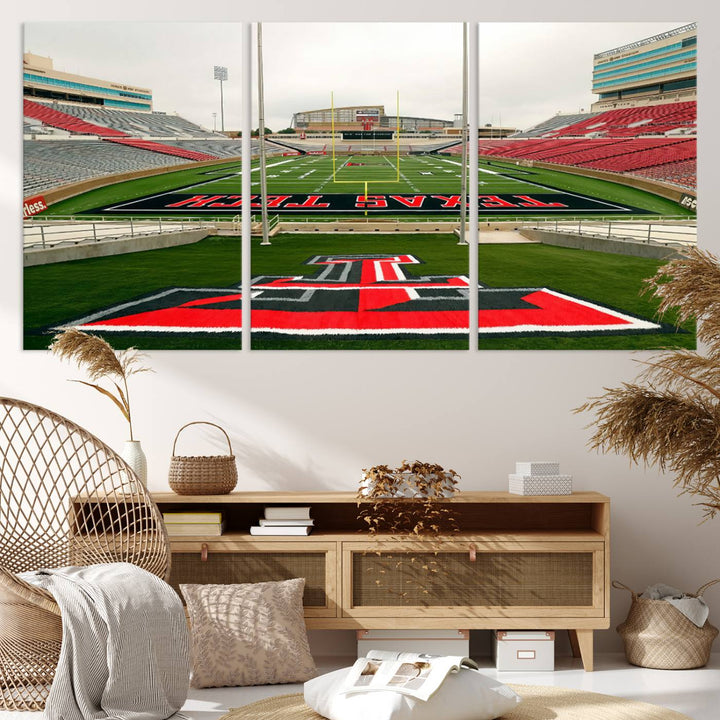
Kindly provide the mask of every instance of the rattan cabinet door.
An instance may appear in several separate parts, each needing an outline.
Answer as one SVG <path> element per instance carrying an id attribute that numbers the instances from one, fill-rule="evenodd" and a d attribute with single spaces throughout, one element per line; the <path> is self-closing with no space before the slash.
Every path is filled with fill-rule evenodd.
<path id="1" fill-rule="evenodd" d="M 343 616 L 348 617 L 481 617 L 600 617 L 604 615 L 604 552 L 602 542 L 444 542 L 436 547 L 418 542 L 379 541 L 362 543 L 344 542 L 342 563 L 343 589 Z"/>
<path id="2" fill-rule="evenodd" d="M 170 583 L 179 594 L 179 584 L 232 584 L 277 581 L 300 577 L 306 580 L 303 601 L 306 617 L 336 617 L 338 612 L 337 593 L 337 543 L 319 542 L 266 542 L 209 540 L 205 542 L 173 540 L 171 544 L 172 560 Z"/>

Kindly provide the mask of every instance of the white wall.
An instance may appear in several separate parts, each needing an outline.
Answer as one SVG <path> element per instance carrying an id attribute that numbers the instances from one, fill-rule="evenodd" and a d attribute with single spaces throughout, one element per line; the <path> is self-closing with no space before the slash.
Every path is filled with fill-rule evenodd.
<path id="1" fill-rule="evenodd" d="M 720 519 L 699 526 L 701 514 L 689 497 L 678 498 L 670 477 L 629 465 L 626 458 L 593 454 L 586 449 L 588 417 L 571 412 L 586 399 L 635 376 L 642 353 L 617 352 L 172 352 L 150 353 L 154 373 L 133 378 L 135 428 L 148 456 L 151 489 L 165 489 L 172 439 L 183 422 L 206 418 L 228 428 L 239 463 L 239 489 L 353 490 L 364 466 L 420 458 L 452 467 L 462 475 L 461 490 L 502 490 L 516 459 L 558 458 L 564 471 L 574 474 L 575 489 L 605 492 L 612 498 L 612 576 L 639 590 L 659 580 L 690 590 L 719 575 Z M 66 382 L 79 374 L 45 352 L 21 352 L 20 147 L 20 89 L 21 20 L 111 19 L 114 12 L 76 1 L 70 10 L 45 0 L 28 8 L 7 10 L 2 32 L 4 110 L 0 148 L 0 209 L 3 233 L 0 239 L 0 393 L 36 401 L 72 418 L 118 449 L 126 438 L 123 421 L 108 402 L 89 389 Z M 717 108 L 711 76 L 718 52 L 705 28 L 713 22 L 712 10 L 691 2 L 682 4 L 682 17 L 699 20 L 701 39 L 701 170 L 700 174 L 701 244 L 708 249 L 720 249 L 711 215 L 718 163 Z M 362 19 L 326 0 L 300 6 L 269 0 L 247 18 L 234 2 L 215 2 L 212 17 L 202 17 L 177 2 L 157 2 L 149 15 L 146 6 L 134 0 L 122 4 L 123 19 L 241 20 Z M 547 1 L 540 17 L 536 4 L 516 3 L 513 16 L 495 7 L 484 20 L 648 20 L 642 6 L 630 17 L 627 3 L 605 2 L 595 17 L 582 16 L 573 5 Z M 438 3 L 414 2 L 412 19 L 480 20 L 476 2 L 455 2 L 449 15 L 437 16 Z M 626 592 L 612 591 L 613 628 L 624 618 L 630 602 Z M 596 635 L 598 649 L 619 650 L 619 641 L 613 629 Z M 654 19 L 665 20 L 678 15 L 676 3 L 655 2 Z M 707 593 L 716 621 L 720 619 L 720 593 L 715 589 Z M 377 19 L 400 20 L 408 16 L 387 7 Z M 212 432 L 198 431 L 204 442 L 214 442 Z M 314 638 L 315 647 L 331 648 L 326 639 Z"/>

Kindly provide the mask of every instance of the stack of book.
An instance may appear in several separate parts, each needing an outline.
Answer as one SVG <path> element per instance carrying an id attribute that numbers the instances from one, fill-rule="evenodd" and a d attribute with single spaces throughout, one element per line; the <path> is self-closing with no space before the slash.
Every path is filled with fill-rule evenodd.
<path id="1" fill-rule="evenodd" d="M 560 474 L 560 467 L 558 462 L 539 461 L 531 461 L 529 462 L 517 462 L 515 474 L 509 474 L 509 490 L 510 494 L 529 495 L 567 495 L 572 494 L 572 476 L 567 474 Z"/>
<path id="2" fill-rule="evenodd" d="M 287 506 L 273 506 L 264 508 L 264 518 L 259 519 L 258 524 L 250 528 L 251 535 L 310 535 L 314 522 L 310 515 L 311 507 Z"/>
<path id="3" fill-rule="evenodd" d="M 163 518 L 169 536 L 173 537 L 182 536 L 222 536 L 225 526 L 220 512 L 190 512 L 169 512 L 163 513 Z"/>

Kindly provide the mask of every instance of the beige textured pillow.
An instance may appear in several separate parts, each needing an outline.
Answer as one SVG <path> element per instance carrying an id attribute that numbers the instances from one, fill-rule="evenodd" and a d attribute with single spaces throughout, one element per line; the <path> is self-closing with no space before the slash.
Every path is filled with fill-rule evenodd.
<path id="1" fill-rule="evenodd" d="M 228 585 L 180 585 L 181 590 L 186 600 L 191 622 L 193 666 L 192 687 L 207 687 L 240 686 L 303 682 L 315 676 L 317 672 L 309 647 L 303 613 L 302 597 L 305 583 L 304 577 L 285 581 Z"/>

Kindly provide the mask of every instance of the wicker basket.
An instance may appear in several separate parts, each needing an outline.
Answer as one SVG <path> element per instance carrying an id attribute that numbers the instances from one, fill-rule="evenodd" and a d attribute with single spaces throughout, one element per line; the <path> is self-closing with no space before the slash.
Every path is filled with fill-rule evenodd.
<path id="1" fill-rule="evenodd" d="M 708 663 L 712 644 L 718 634 L 718 629 L 706 621 L 703 627 L 699 628 L 670 603 L 664 600 L 655 600 L 641 597 L 631 589 L 619 582 L 613 580 L 612 587 L 628 590 L 632 595 L 632 602 L 627 619 L 617 627 L 617 631 L 624 640 L 626 657 L 631 664 L 643 667 L 659 669 L 687 669 L 701 667 Z M 694 593 L 694 597 L 701 597 L 703 592 L 713 584 L 720 582 L 720 579 L 706 583 Z"/>
<path id="2" fill-rule="evenodd" d="M 176 493 L 182 495 L 217 495 L 230 493 L 235 487 L 237 483 L 237 470 L 230 440 L 226 432 L 219 426 L 209 422 L 197 421 L 186 424 L 180 428 L 174 440 L 172 455 L 169 471 L 169 486 Z M 176 456 L 176 449 L 177 441 L 180 434 L 185 428 L 199 424 L 210 425 L 220 430 L 224 435 L 228 443 L 229 455 L 205 456 Z"/>

